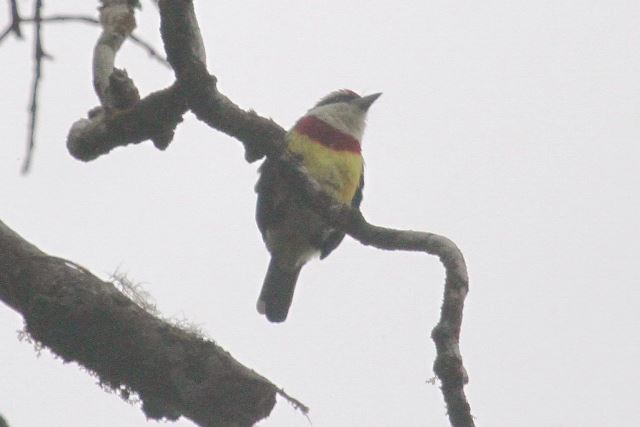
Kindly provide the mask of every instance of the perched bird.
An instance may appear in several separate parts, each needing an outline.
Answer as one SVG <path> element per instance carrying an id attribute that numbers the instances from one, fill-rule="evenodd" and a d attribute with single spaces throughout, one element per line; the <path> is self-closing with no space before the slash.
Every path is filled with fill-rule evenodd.
<path id="1" fill-rule="evenodd" d="M 319 215 L 305 205 L 301 196 L 288 187 L 275 162 L 267 159 L 260 168 L 260 177 L 256 185 L 258 196 L 256 214 L 257 223 L 270 254 L 271 259 L 257 304 L 257 310 L 272 322 L 283 322 L 287 316 L 300 270 L 307 261 L 318 253 L 323 260 L 343 241 L 344 233 L 328 226 Z M 286 139 L 288 150 L 299 157 L 307 171 L 320 185 L 323 190 L 339 201 L 358 208 L 362 200 L 364 162 L 361 153 L 361 143 L 368 109 L 381 93 L 361 97 L 351 90 L 338 90 L 324 97 L 299 120 L 287 134 Z"/>

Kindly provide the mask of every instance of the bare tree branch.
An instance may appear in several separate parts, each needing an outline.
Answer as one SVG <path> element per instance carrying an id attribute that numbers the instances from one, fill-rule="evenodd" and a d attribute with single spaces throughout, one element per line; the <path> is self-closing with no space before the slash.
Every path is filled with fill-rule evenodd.
<path id="1" fill-rule="evenodd" d="M 202 426 L 250 426 L 269 415 L 275 403 L 276 394 L 287 396 L 268 380 L 242 365 L 215 343 L 154 317 L 122 294 L 110 283 L 100 280 L 85 269 L 63 259 L 49 256 L 23 239 L 0 220 L 0 299 L 24 316 L 27 333 L 67 362 L 77 362 L 96 374 L 102 383 L 120 392 L 125 398 L 131 393 L 136 393 L 142 402 L 142 408 L 148 418 L 174 420 L 183 415 Z M 305 412 L 307 407 L 292 399 L 293 404 Z"/>
<path id="2" fill-rule="evenodd" d="M 7 27 L 0 34 L 0 44 L 9 34 L 14 33 L 18 38 L 22 38 L 22 32 L 20 26 L 21 22 L 30 23 L 35 22 L 36 18 L 34 17 L 23 18 L 18 11 L 18 6 L 16 0 L 11 0 L 10 4 L 11 10 L 11 21 Z M 56 15 L 44 16 L 40 18 L 40 22 L 45 23 L 54 23 L 81 22 L 86 24 L 97 25 L 101 23 L 92 16 L 68 14 Z M 159 62 L 163 65 L 168 67 L 169 63 L 152 45 L 134 34 L 129 34 L 129 38 L 134 44 L 139 46 L 147 52 L 149 56 Z"/>
<path id="3" fill-rule="evenodd" d="M 67 147 L 73 156 L 82 160 L 91 160 L 108 152 L 115 147 L 140 142 L 151 139 L 157 148 L 165 149 L 173 138 L 175 128 L 182 118 L 187 109 L 181 91 L 174 87 L 153 93 L 140 101 L 137 89 L 125 72 L 114 67 L 115 58 L 124 40 L 129 37 L 135 26 L 134 8 L 128 0 L 102 0 L 103 5 L 100 9 L 100 23 L 103 29 L 94 49 L 93 62 L 93 74 L 94 88 L 101 102 L 101 106 L 91 111 L 88 119 L 81 119 L 74 123 L 67 138 Z M 162 114 L 150 115 L 152 111 Z"/>
<path id="4" fill-rule="evenodd" d="M 172 139 L 175 126 L 187 109 L 183 92 L 191 91 L 193 99 L 200 97 L 203 106 L 193 108 L 197 115 L 203 109 L 214 109 L 213 113 L 203 117 L 211 121 L 211 125 L 243 142 L 247 161 L 254 161 L 264 156 L 264 149 L 272 148 L 271 141 L 281 141 L 285 131 L 273 121 L 259 116 L 254 112 L 241 109 L 218 91 L 211 92 L 207 82 L 201 86 L 189 85 L 178 89 L 178 84 L 149 96 L 140 101 L 153 110 L 161 108 L 173 119 L 168 121 L 161 117 L 146 115 L 145 120 L 140 121 L 142 109 L 137 105 L 131 106 L 138 111 L 118 111 L 116 115 L 104 110 L 92 110 L 89 119 L 82 119 L 74 123 L 67 138 L 67 146 L 71 155 L 83 161 L 93 160 L 117 147 L 152 139 L 157 148 L 164 149 Z M 96 49 L 94 56 L 94 80 L 105 82 L 113 71 L 113 62 L 119 46 L 112 45 L 107 48 Z M 202 59 L 193 65 L 204 64 L 204 46 L 200 43 L 188 45 L 190 49 L 189 55 Z M 170 102 L 171 109 L 162 106 L 165 97 L 156 95 L 169 95 L 172 100 L 179 98 L 182 102 Z M 105 37 L 101 36 L 97 46 L 104 44 Z M 215 102 L 210 102 L 213 95 L 216 97 Z M 215 77 L 209 77 L 215 84 Z M 95 66 L 97 60 L 101 66 Z M 193 40 L 201 40 L 199 36 Z M 221 114 L 215 114 L 216 109 Z M 134 117 L 138 120 L 128 120 Z M 198 93 L 199 89 L 205 92 Z"/>
<path id="5" fill-rule="evenodd" d="M 364 244 L 371 245 L 383 249 L 421 251 L 438 256 L 445 266 L 447 273 L 441 319 L 431 334 L 437 349 L 437 357 L 433 369 L 442 382 L 442 389 L 452 425 L 456 427 L 467 427 L 475 425 L 464 392 L 464 385 L 468 380 L 459 348 L 459 340 L 464 302 L 468 289 L 468 279 L 465 261 L 458 247 L 447 238 L 435 234 L 396 230 L 374 226 L 368 223 L 358 210 L 337 202 L 319 189 L 318 184 L 308 177 L 287 151 L 283 149 L 283 132 L 279 126 L 273 126 L 268 132 L 269 121 L 257 119 L 255 115 L 244 113 L 216 90 L 216 78 L 208 73 L 202 55 L 198 54 L 203 45 L 197 21 L 191 0 L 160 0 L 161 31 L 168 59 L 174 69 L 178 81 L 184 89 L 189 106 L 200 120 L 238 139 L 256 153 L 263 153 L 282 162 L 282 169 L 291 172 L 291 183 L 301 188 L 311 205 L 329 222 Z"/>
<path id="6" fill-rule="evenodd" d="M 171 6 L 160 1 L 161 31 L 168 59 L 174 69 L 177 79 L 189 101 L 189 107 L 199 119 L 211 126 L 239 140 L 245 146 L 245 158 L 250 162 L 261 158 L 266 154 L 277 154 L 284 146 L 284 129 L 271 120 L 263 118 L 252 111 L 244 111 L 216 89 L 216 78 L 207 72 L 203 51 L 204 47 L 195 15 L 184 10 L 186 2 L 180 1 Z"/>
<path id="7" fill-rule="evenodd" d="M 419 251 L 438 256 L 446 269 L 445 289 L 440 321 L 431 334 L 438 350 L 434 370 L 442 383 L 442 389 L 451 424 L 456 427 L 475 426 L 463 388 L 468 379 L 461 357 L 459 342 L 464 302 L 468 289 L 468 279 L 464 258 L 456 245 L 447 238 L 429 233 L 396 230 L 370 225 L 359 211 L 338 203 L 320 190 L 318 184 L 297 165 L 295 160 L 284 148 L 284 129 L 271 120 L 263 118 L 251 111 L 244 111 L 216 90 L 216 78 L 208 73 L 205 63 L 205 52 L 192 2 L 188 0 L 161 0 L 159 4 L 161 15 L 161 30 L 169 62 L 175 71 L 177 82 L 170 88 L 153 94 L 122 111 L 110 112 L 108 108 L 91 116 L 90 120 L 77 122 L 72 128 L 68 140 L 68 147 L 73 155 L 84 160 L 89 160 L 107 152 L 114 147 L 155 137 L 151 126 L 159 122 L 146 115 L 166 99 L 172 100 L 173 106 L 167 108 L 172 118 L 180 117 L 187 108 L 212 127 L 236 138 L 244 144 L 248 162 L 266 156 L 281 162 L 282 170 L 290 176 L 289 182 L 306 196 L 309 204 L 331 224 L 347 233 L 362 243 L 383 249 Z M 104 87 L 109 85 L 112 71 L 100 75 L 101 67 L 96 67 L 102 102 L 106 102 Z M 138 123 L 143 116 L 147 117 L 145 126 Z"/>
<path id="8" fill-rule="evenodd" d="M 365 245 L 371 245 L 381 249 L 419 251 L 438 256 L 446 270 L 445 288 L 440 320 L 433 330 L 431 335 L 436 345 L 437 355 L 434 365 L 434 371 L 441 382 L 441 386 L 451 424 L 455 427 L 470 427 L 475 425 L 464 391 L 464 386 L 468 381 L 468 376 L 463 364 L 459 343 L 464 304 L 468 289 L 468 278 L 466 266 L 462 253 L 454 243 L 445 237 L 430 233 L 411 231 L 402 231 L 370 225 L 358 212 L 354 212 L 345 226 L 345 231 L 351 236 Z"/>
<path id="9" fill-rule="evenodd" d="M 60 15 L 52 15 L 40 18 L 42 23 L 59 23 L 78 22 L 96 25 L 100 24 L 96 18 L 90 16 L 80 15 L 69 15 L 64 14 Z M 149 56 L 163 65 L 169 68 L 169 65 L 165 57 L 160 53 L 148 42 L 147 42 L 133 33 L 130 33 L 128 37 L 131 42 L 145 50 Z M 35 20 L 32 18 L 24 18 L 20 21 L 29 23 Z"/>
<path id="10" fill-rule="evenodd" d="M 72 126 L 67 139 L 67 147 L 70 153 L 79 160 L 88 161 L 110 152 L 113 148 L 141 142 L 152 139 L 158 148 L 165 148 L 172 139 L 174 130 L 178 123 L 182 121 L 182 116 L 187 110 L 186 102 L 181 90 L 175 85 L 169 88 L 152 93 L 127 110 L 121 111 L 107 116 L 101 110 L 96 112 L 96 116 L 89 119 L 81 119 Z"/>
<path id="11" fill-rule="evenodd" d="M 9 4 L 10 6 L 11 22 L 5 30 L 0 33 L 0 44 L 3 40 L 3 39 L 13 32 L 17 38 L 23 38 L 20 25 L 22 21 L 23 21 L 21 17 L 18 9 L 17 0 L 11 0 Z"/>
<path id="12" fill-rule="evenodd" d="M 22 38 L 21 23 L 34 23 L 34 67 L 30 106 L 29 107 L 30 117 L 26 153 L 21 171 L 24 175 L 29 172 L 33 157 L 36 140 L 35 136 L 37 123 L 39 85 L 42 72 L 42 60 L 51 57 L 43 51 L 41 31 L 43 23 L 72 22 L 82 22 L 96 25 L 100 23 L 97 19 L 89 16 L 79 15 L 54 15 L 42 18 L 42 0 L 36 0 L 34 17 L 23 18 L 19 13 L 16 0 L 11 0 L 10 5 L 12 21 L 0 35 L 0 44 L 12 31 L 17 37 Z M 110 96 L 115 93 L 117 99 L 111 99 L 120 110 L 125 110 L 140 99 L 134 84 L 123 71 L 117 70 L 118 74 L 112 75 L 113 70 L 113 64 L 111 64 L 110 72 L 106 73 L 106 83 L 114 82 Z M 173 119 L 156 126 L 154 132 L 150 132 L 143 140 L 152 139 L 158 148 L 164 149 L 172 139 L 175 124 L 182 119 L 178 117 L 177 121 Z M 125 35 L 135 44 L 143 48 L 152 57 L 164 65 L 169 66 L 165 58 L 160 54 L 148 43 L 131 33 L 124 31 Z M 102 142 L 101 147 L 104 151 L 108 145 L 108 138 L 103 137 L 96 140 Z M 125 138 L 121 143 L 125 145 L 132 142 L 139 142 Z M 134 7 L 125 0 L 120 2 L 128 7 Z M 166 123 L 174 123 L 172 127 Z M 167 110 L 158 106 L 158 109 Z M 184 110 L 178 114 L 183 115 Z M 86 154 L 80 152 L 81 156 Z M 111 34 L 111 39 L 115 38 Z M 171 105 L 176 105 L 172 101 Z"/>
<path id="13" fill-rule="evenodd" d="M 298 186 L 303 194 L 307 195 L 309 203 L 332 225 L 343 230 L 362 243 L 384 249 L 421 251 L 439 256 L 447 271 L 441 318 L 432 334 L 438 353 L 434 366 L 434 370 L 442 382 L 442 389 L 451 423 L 456 427 L 467 427 L 475 425 L 464 392 L 464 385 L 468 380 L 459 348 L 459 340 L 464 300 L 468 291 L 468 280 L 464 258 L 454 243 L 444 237 L 433 234 L 382 228 L 368 224 L 359 211 L 338 203 L 320 190 L 318 184 L 306 174 L 284 148 L 284 129 L 272 121 L 261 117 L 251 111 L 244 111 L 219 92 L 216 87 L 216 78 L 206 71 L 204 48 L 191 0 L 161 0 L 159 4 L 161 15 L 161 30 L 169 62 L 174 69 L 177 79 L 177 87 L 182 91 L 187 105 L 199 118 L 214 128 L 236 138 L 244 144 L 247 161 L 253 161 L 265 155 L 281 161 L 283 171 L 289 172 L 291 185 Z"/>
<path id="14" fill-rule="evenodd" d="M 0 33 L 0 44 L 12 31 L 13 33 L 13 28 L 9 25 L 1 32 Z"/>
<path id="15" fill-rule="evenodd" d="M 12 22 L 11 24 L 12 30 L 18 38 L 22 38 L 21 27 L 20 28 L 21 21 L 21 17 L 18 9 L 17 0 L 10 0 L 11 10 Z"/>
<path id="16" fill-rule="evenodd" d="M 115 69 L 114 65 L 116 56 L 123 43 L 136 26 L 134 8 L 129 4 L 128 0 L 102 0 L 102 5 L 100 8 L 100 22 L 102 26 L 102 32 L 94 48 L 93 61 L 93 78 L 94 88 L 104 108 L 109 109 L 114 108 L 113 104 L 118 102 L 112 98 L 111 87 L 111 76 Z"/>
<path id="17" fill-rule="evenodd" d="M 35 26 L 34 31 L 34 68 L 30 107 L 29 106 L 30 118 L 28 132 L 28 141 L 25 159 L 21 171 L 24 175 L 29 172 L 35 145 L 35 136 L 38 108 L 38 99 L 39 85 L 41 77 L 42 63 L 42 59 L 49 56 L 44 52 L 42 45 L 42 38 L 41 31 L 42 27 L 41 18 L 41 12 L 43 5 L 42 0 L 36 0 L 35 4 L 34 21 Z"/>
<path id="18" fill-rule="evenodd" d="M 40 22 L 43 23 L 61 23 L 76 22 L 85 23 L 93 25 L 100 25 L 99 21 L 93 17 L 84 15 L 60 14 L 41 17 Z M 165 57 L 154 48 L 151 44 L 133 33 L 128 36 L 132 43 L 140 47 L 146 51 L 150 57 L 167 67 L 170 67 Z M 0 43 L 9 34 L 13 32 L 15 33 L 13 21 L 0 35 Z M 23 18 L 18 15 L 17 22 L 20 23 L 31 23 L 35 22 L 35 17 L 31 17 Z M 19 37 L 22 37 L 21 32 Z"/>

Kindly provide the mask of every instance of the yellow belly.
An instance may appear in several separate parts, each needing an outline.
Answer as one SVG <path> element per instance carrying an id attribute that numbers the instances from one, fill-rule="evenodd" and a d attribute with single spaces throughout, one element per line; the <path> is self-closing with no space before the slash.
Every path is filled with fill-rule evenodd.
<path id="1" fill-rule="evenodd" d="M 348 151 L 340 151 L 334 150 L 312 140 L 308 137 L 292 131 L 287 136 L 289 150 L 302 157 L 302 162 L 312 177 L 318 181 L 322 189 L 343 203 L 351 203 L 359 185 L 363 171 L 363 159 L 361 154 Z"/>

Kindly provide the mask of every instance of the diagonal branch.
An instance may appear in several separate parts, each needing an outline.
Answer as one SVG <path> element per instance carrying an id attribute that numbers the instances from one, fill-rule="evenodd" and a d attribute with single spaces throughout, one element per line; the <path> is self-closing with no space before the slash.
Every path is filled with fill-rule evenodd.
<path id="1" fill-rule="evenodd" d="M 184 89 L 189 107 L 199 119 L 213 127 L 238 139 L 245 145 L 247 153 L 264 154 L 281 162 L 282 170 L 290 176 L 289 182 L 300 189 L 301 194 L 305 194 L 310 205 L 330 223 L 362 243 L 383 249 L 419 251 L 438 256 L 446 268 L 445 292 L 440 321 L 433 330 L 432 335 L 438 353 L 433 369 L 442 382 L 442 389 L 451 424 L 456 427 L 469 427 L 475 425 L 463 389 L 468 380 L 459 348 L 459 341 L 464 303 L 468 288 L 468 279 L 465 261 L 460 251 L 454 243 L 445 237 L 429 233 L 394 230 L 369 224 L 358 210 L 337 202 L 321 191 L 317 183 L 313 180 L 297 165 L 295 160 L 283 147 L 284 134 L 281 128 L 254 114 L 246 114 L 216 90 L 216 78 L 208 73 L 204 60 L 202 40 L 191 0 L 160 0 L 161 31 L 168 59 L 174 69 L 178 82 Z"/>
<path id="2" fill-rule="evenodd" d="M 175 91 L 184 108 L 192 110 L 198 118 L 210 126 L 239 140 L 245 146 L 245 156 L 248 161 L 254 161 L 266 155 L 281 163 L 281 170 L 289 177 L 288 182 L 307 198 L 307 202 L 331 224 L 364 244 L 387 250 L 400 250 L 419 251 L 438 256 L 446 270 L 445 288 L 440 320 L 431 333 L 438 353 L 433 368 L 441 383 L 450 421 L 453 427 L 473 427 L 474 422 L 464 391 L 468 378 L 462 360 L 459 343 L 464 301 L 468 291 L 468 279 L 466 265 L 462 254 L 455 244 L 445 237 L 429 233 L 397 230 L 375 226 L 367 222 L 359 211 L 337 202 L 321 190 L 317 183 L 308 176 L 284 147 L 285 130 L 271 120 L 258 116 L 254 111 L 244 111 L 217 90 L 215 77 L 207 72 L 204 46 L 191 0 L 160 0 L 161 31 L 169 63 L 173 67 L 177 80 L 173 87 L 160 92 Z M 84 160 L 90 160 L 109 151 L 100 149 L 101 144 L 89 140 L 77 145 L 84 130 L 75 133 L 77 122 L 69 134 L 68 147 L 73 155 Z M 139 123 L 134 121 L 128 122 L 123 118 L 120 142 L 110 144 L 109 149 L 126 143 L 128 133 L 137 134 L 136 142 L 142 138 L 151 138 L 148 129 L 141 133 Z M 93 144 L 95 155 L 85 157 L 78 155 L 77 147 Z M 102 129 L 103 123 L 95 129 Z"/>
<path id="3" fill-rule="evenodd" d="M 5 30 L 0 33 L 0 44 L 6 36 L 7 37 L 10 33 L 14 33 L 17 38 L 23 38 L 20 25 L 23 20 L 21 17 L 18 9 L 17 0 L 10 0 L 10 6 L 11 22 Z"/>
<path id="4" fill-rule="evenodd" d="M 27 333 L 67 362 L 77 362 L 97 375 L 101 383 L 113 388 L 126 398 L 135 392 L 142 402 L 142 408 L 148 418 L 174 420 L 183 415 L 202 426 L 250 426 L 270 414 L 277 394 L 288 397 L 270 381 L 242 365 L 215 343 L 153 316 L 119 292 L 112 283 L 102 281 L 83 268 L 61 258 L 49 256 L 26 241 L 0 221 L 0 299 L 24 316 Z M 297 401 L 289 400 L 306 414 L 306 408 Z"/>

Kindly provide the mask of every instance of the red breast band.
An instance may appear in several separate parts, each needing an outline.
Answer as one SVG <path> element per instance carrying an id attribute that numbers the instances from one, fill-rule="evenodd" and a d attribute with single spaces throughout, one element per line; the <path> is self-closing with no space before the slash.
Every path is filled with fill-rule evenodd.
<path id="1" fill-rule="evenodd" d="M 350 135 L 338 130 L 316 117 L 312 116 L 305 116 L 298 121 L 294 127 L 295 131 L 310 138 L 312 141 L 337 151 L 347 151 L 355 153 L 361 153 L 361 147 L 359 141 Z"/>

